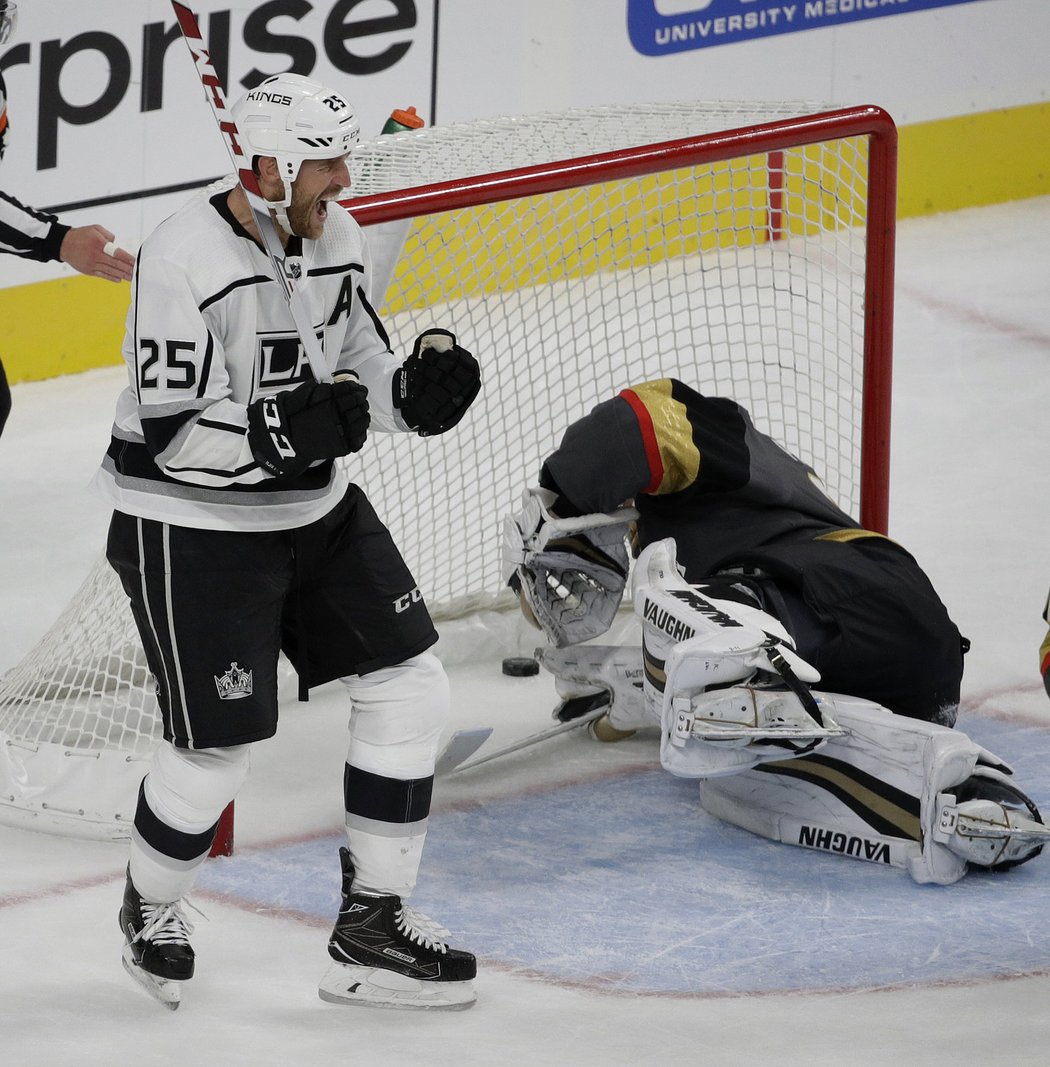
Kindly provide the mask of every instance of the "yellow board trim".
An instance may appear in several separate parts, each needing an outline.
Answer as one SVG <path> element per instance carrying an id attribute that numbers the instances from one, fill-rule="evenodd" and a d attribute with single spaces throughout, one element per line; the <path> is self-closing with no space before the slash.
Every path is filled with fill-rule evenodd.
<path id="1" fill-rule="evenodd" d="M 1050 194 L 1050 103 L 1041 103 L 900 127 L 897 218 L 906 218 Z"/>
<path id="2" fill-rule="evenodd" d="M 1050 194 L 1050 103 L 1041 103 L 904 126 L 899 130 L 898 218 L 904 218 Z M 10 382 L 38 380 L 119 363 L 130 287 L 78 276 L 0 290 L 0 353 Z M 507 263 L 494 265 L 499 273 L 523 284 L 538 284 L 544 269 L 553 273 L 578 273 L 582 266 L 570 259 L 537 269 L 535 264 Z M 636 237 L 629 219 L 624 219 L 617 235 L 632 255 L 645 255 L 645 249 L 631 246 Z M 462 248 L 440 270 L 459 271 L 481 250 Z M 652 178 L 648 192 L 657 205 L 664 193 Z M 700 235 L 683 231 L 682 242 L 688 249 Z M 718 184 L 704 191 L 709 198 L 726 195 Z M 567 205 L 561 222 L 568 225 L 577 208 Z M 796 175 L 789 174 L 784 194 L 790 198 Z M 723 206 L 732 213 L 748 209 L 731 201 Z M 404 303 L 413 304 L 413 294 L 403 294 Z"/>
<path id="3" fill-rule="evenodd" d="M 130 300 L 130 285 L 78 275 L 73 277 L 0 290 L 0 355 L 9 381 L 13 383 L 40 380 L 120 363 L 126 316 Z"/>

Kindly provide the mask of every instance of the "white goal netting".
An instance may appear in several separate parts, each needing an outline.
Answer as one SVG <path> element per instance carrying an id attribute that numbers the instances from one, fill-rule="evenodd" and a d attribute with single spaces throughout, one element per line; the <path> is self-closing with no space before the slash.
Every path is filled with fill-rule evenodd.
<path id="1" fill-rule="evenodd" d="M 390 257 L 384 316 L 394 350 L 407 353 L 416 334 L 433 325 L 451 328 L 482 364 L 483 391 L 463 423 L 441 439 L 379 435 L 348 462 L 408 559 L 438 621 L 506 603 L 499 579 L 499 526 L 571 420 L 632 382 L 671 375 L 746 404 L 758 425 L 813 465 L 840 506 L 877 529 L 885 522 L 894 183 L 892 124 L 877 108 L 837 112 L 818 105 L 715 103 L 601 108 L 478 122 L 382 137 L 354 149 L 350 206 L 371 233 L 379 263 Z M 122 590 L 101 560 L 56 624 L 26 658 L 0 678 L 0 818 L 73 833 L 126 836 L 143 761 L 159 738 L 154 692 Z"/>

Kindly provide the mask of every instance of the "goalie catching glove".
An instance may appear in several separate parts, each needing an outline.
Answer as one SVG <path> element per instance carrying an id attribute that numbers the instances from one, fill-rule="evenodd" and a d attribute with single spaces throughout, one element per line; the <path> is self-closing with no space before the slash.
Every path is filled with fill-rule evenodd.
<path id="1" fill-rule="evenodd" d="M 480 368 L 474 357 L 456 343 L 455 335 L 446 330 L 432 329 L 417 337 L 411 355 L 395 373 L 392 384 L 393 404 L 408 427 L 424 437 L 443 433 L 452 428 L 460 421 L 480 390 Z"/>
<path id="2" fill-rule="evenodd" d="M 613 621 L 623 595 L 630 561 L 625 543 L 631 522 L 639 516 L 634 508 L 622 508 L 611 514 L 590 514 L 561 519 L 549 511 L 558 497 L 550 490 L 531 488 L 523 495 L 521 511 L 504 520 L 503 581 L 517 586 L 529 612 L 553 644 L 560 648 L 582 642 L 605 633 Z"/>
<path id="3" fill-rule="evenodd" d="M 360 450 L 365 442 L 370 419 L 366 388 L 354 378 L 346 376 L 331 383 L 304 382 L 295 388 L 256 400 L 248 408 L 248 443 L 254 457 L 265 470 L 277 477 L 296 477 L 315 461 L 336 458 Z"/>

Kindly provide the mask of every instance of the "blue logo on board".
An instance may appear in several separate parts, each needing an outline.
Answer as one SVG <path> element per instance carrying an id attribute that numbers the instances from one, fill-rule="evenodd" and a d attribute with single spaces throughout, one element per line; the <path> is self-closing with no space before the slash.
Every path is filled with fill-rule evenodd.
<path id="1" fill-rule="evenodd" d="M 633 47 L 642 54 L 656 56 L 803 30 L 829 27 L 867 19 L 974 2 L 978 0 L 627 0 L 628 34 Z"/>

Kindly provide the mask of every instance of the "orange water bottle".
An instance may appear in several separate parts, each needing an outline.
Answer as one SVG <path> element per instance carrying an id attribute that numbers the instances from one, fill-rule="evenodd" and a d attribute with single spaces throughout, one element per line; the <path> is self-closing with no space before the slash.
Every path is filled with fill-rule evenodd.
<path id="1" fill-rule="evenodd" d="M 381 134 L 392 134 L 419 129 L 424 126 L 424 121 L 417 113 L 415 107 L 409 107 L 405 109 L 395 109 L 391 114 L 381 130 Z"/>

